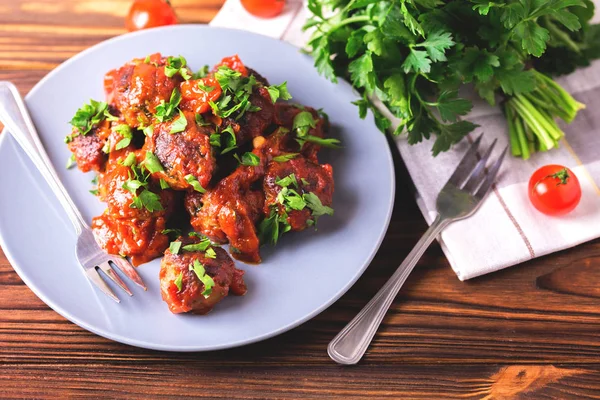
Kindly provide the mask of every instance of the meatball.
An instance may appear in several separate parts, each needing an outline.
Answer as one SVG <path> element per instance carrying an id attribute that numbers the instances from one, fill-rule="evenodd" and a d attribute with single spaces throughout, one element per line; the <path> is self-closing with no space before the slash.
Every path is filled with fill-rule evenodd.
<path id="1" fill-rule="evenodd" d="M 269 163 L 263 183 L 263 187 L 265 195 L 264 212 L 265 217 L 269 216 L 274 208 L 281 215 L 287 214 L 287 221 L 292 231 L 301 231 L 314 222 L 313 211 L 307 206 L 300 210 L 291 208 L 282 203 L 278 197 L 284 186 L 295 191 L 301 196 L 307 193 L 312 193 L 317 196 L 323 206 L 328 206 L 332 204 L 334 185 L 332 167 L 328 164 L 320 165 L 306 159 L 302 155 L 286 162 L 273 162 Z M 287 185 L 282 184 L 280 179 L 289 177 L 293 175 L 294 179 Z"/>
<path id="2" fill-rule="evenodd" d="M 306 111 L 311 113 L 315 122 L 315 127 L 310 129 L 308 132 L 309 135 L 315 136 L 323 138 L 329 129 L 329 124 L 328 120 L 320 115 L 318 111 L 310 107 L 303 107 L 291 104 L 283 103 L 279 103 L 275 105 L 275 113 L 274 122 L 278 125 L 286 128 L 292 130 L 295 117 L 301 112 Z M 317 162 L 317 153 L 320 149 L 320 146 L 309 142 L 306 142 L 301 149 L 297 148 L 300 147 L 295 143 L 287 141 L 288 151 L 300 152 L 308 159 L 316 163 Z"/>
<path id="3" fill-rule="evenodd" d="M 232 253 L 235 258 L 246 262 L 257 263 L 261 261 L 259 251 L 260 245 L 255 226 L 262 215 L 262 208 L 264 201 L 264 196 L 261 190 L 254 190 L 250 187 L 263 175 L 254 171 L 260 168 L 241 166 L 229 176 L 219 182 L 215 188 L 208 191 L 202 196 L 194 193 L 187 193 L 185 200 L 185 205 L 191 217 L 191 223 L 193 228 L 220 243 L 229 242 Z"/>
<path id="4" fill-rule="evenodd" d="M 159 54 L 154 54 L 145 59 L 135 59 L 118 68 L 107 73 L 104 80 L 104 85 L 108 103 L 118 111 L 129 125 L 137 128 L 150 125 L 152 117 L 156 112 L 156 108 L 162 101 L 168 102 L 174 89 L 178 87 L 183 79 L 179 73 L 170 78 L 165 75 L 165 67 L 167 59 Z"/>
<path id="5" fill-rule="evenodd" d="M 118 218 L 139 218 L 143 219 L 160 216 L 167 217 L 171 214 L 174 194 L 171 190 L 160 190 L 152 185 L 148 189 L 158 195 L 162 210 L 150 212 L 145 207 L 139 208 L 134 204 L 134 193 L 124 187 L 124 184 L 135 177 L 133 171 L 130 167 L 121 164 L 125 157 L 118 159 L 113 159 L 107 164 L 105 172 L 99 174 L 98 187 L 98 191 L 100 199 L 108 204 L 108 213 Z M 135 152 L 139 161 L 143 160 L 142 151 Z M 139 192 L 145 189 L 138 189 Z"/>
<path id="6" fill-rule="evenodd" d="M 107 138 L 110 134 L 111 128 L 109 121 L 103 121 L 85 135 L 78 134 L 77 128 L 73 128 L 73 133 L 70 137 L 68 144 L 68 148 L 73 154 L 78 167 L 82 172 L 88 172 L 91 170 L 98 171 L 102 170 L 107 159 L 107 155 L 103 150 Z"/>
<path id="7" fill-rule="evenodd" d="M 189 181 L 191 175 L 198 181 L 203 188 L 207 188 L 209 184 L 216 166 L 216 161 L 210 141 L 210 135 L 215 131 L 207 126 L 198 126 L 195 121 L 195 114 L 185 111 L 183 115 L 187 122 L 183 132 L 171 133 L 175 126 L 180 125 L 181 115 L 170 120 L 156 125 L 151 136 L 146 139 L 144 149 L 152 152 L 157 156 L 165 171 L 153 173 L 153 178 L 163 178 L 171 188 L 178 190 L 184 190 L 192 187 Z"/>
<path id="8" fill-rule="evenodd" d="M 135 194 L 125 188 L 124 184 L 136 177 L 133 168 L 121 164 L 124 158 L 119 159 L 111 159 L 107 164 L 105 172 L 100 174 L 98 185 L 98 190 L 101 200 L 107 203 L 108 208 L 102 215 L 93 219 L 92 228 L 99 243 L 109 254 L 119 254 L 131 257 L 134 265 L 138 265 L 160 256 L 169 244 L 169 237 L 163 233 L 166 227 L 166 222 L 173 209 L 175 194 L 169 190 L 161 190 L 147 182 L 145 187 L 135 190 Z M 134 201 L 135 197 L 151 198 L 159 203 L 149 206 L 145 204 L 137 205 Z M 137 154 L 140 158 L 142 152 L 138 151 L 129 154 Z"/>
<path id="9" fill-rule="evenodd" d="M 110 121 L 104 120 L 95 126 L 85 135 L 78 135 L 75 128 L 68 142 L 68 148 L 75 155 L 75 159 L 79 167 L 84 173 L 93 170 L 99 172 L 103 171 L 108 160 L 122 157 L 131 151 L 135 150 L 133 139 L 141 135 L 141 133 L 131 129 L 122 121 Z M 117 146 L 125 138 L 120 130 L 123 126 L 127 129 L 130 141 L 128 145 L 123 148 L 121 144 L 117 151 Z"/>
<path id="10" fill-rule="evenodd" d="M 176 255 L 168 249 L 165 253 L 161 263 L 161 267 L 159 275 L 162 299 L 167 303 L 171 313 L 178 313 L 191 312 L 197 314 L 207 314 L 220 301 L 227 296 L 230 291 L 235 295 L 244 295 L 247 289 L 243 279 L 244 271 L 237 269 L 225 250 L 219 247 L 209 246 L 215 252 L 209 257 L 210 251 L 185 251 L 182 246 L 200 242 L 199 239 L 186 238 L 181 240 L 183 244 Z M 205 281 L 204 274 L 211 278 Z"/>

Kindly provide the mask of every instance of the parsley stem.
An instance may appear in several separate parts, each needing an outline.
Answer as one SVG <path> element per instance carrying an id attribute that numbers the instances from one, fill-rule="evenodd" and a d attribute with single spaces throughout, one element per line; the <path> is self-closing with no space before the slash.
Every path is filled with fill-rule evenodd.
<path id="1" fill-rule="evenodd" d="M 365 22 L 370 21 L 377 22 L 379 18 L 377 17 L 371 17 L 364 15 L 360 15 L 362 16 L 356 16 L 344 19 L 339 23 L 335 25 L 331 26 L 331 28 L 327 30 L 327 34 L 330 34 L 340 28 L 346 25 L 358 22 Z"/>

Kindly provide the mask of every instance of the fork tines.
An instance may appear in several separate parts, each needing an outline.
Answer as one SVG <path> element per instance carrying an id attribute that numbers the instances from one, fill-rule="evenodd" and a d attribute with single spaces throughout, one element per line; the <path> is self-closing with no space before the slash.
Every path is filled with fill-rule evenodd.
<path id="1" fill-rule="evenodd" d="M 472 144 L 450 178 L 448 182 L 454 185 L 464 191 L 480 199 L 486 195 L 492 186 L 509 147 L 505 147 L 500 155 L 487 169 L 486 165 L 497 143 L 497 139 L 495 139 L 482 156 L 479 156 L 478 150 L 483 134 L 481 134 Z"/>

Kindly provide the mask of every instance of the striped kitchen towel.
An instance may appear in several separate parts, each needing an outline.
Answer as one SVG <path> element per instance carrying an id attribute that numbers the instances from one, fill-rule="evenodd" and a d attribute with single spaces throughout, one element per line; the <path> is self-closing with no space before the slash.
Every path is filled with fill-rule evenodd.
<path id="1" fill-rule="evenodd" d="M 445 254 L 460 280 L 464 280 L 495 271 L 600 237 L 600 111 L 600 61 L 558 81 L 581 102 L 588 105 L 571 125 L 564 127 L 568 140 L 563 140 L 560 148 L 546 153 L 536 153 L 528 161 L 507 157 L 497 183 L 480 210 L 471 218 L 451 224 L 441 235 L 440 242 Z M 404 137 L 399 137 L 396 143 L 418 192 L 417 201 L 426 220 L 430 223 L 435 216 L 435 201 L 437 195 L 469 145 L 468 141 L 463 141 L 452 150 L 433 158 L 431 154 L 431 141 L 409 146 Z M 538 167 L 551 163 L 569 166 L 579 178 L 583 193 L 580 205 L 571 214 L 558 218 L 542 215 L 530 205 L 527 195 L 528 178 Z M 217 26 L 244 29 L 286 41 L 300 47 L 306 43 L 309 36 L 300 29 L 309 14 L 301 0 L 288 0 L 282 16 L 267 20 L 253 17 L 245 11 L 238 0 L 228 0 L 211 24 Z M 508 144 L 507 125 L 500 109 L 474 98 L 475 106 L 467 118 L 481 126 L 469 136 L 470 141 L 484 131 L 482 147 L 487 147 L 494 139 L 498 140 L 497 152 Z M 600 21 L 598 12 L 595 21 Z M 594 0 L 599 7 L 600 0 Z"/>

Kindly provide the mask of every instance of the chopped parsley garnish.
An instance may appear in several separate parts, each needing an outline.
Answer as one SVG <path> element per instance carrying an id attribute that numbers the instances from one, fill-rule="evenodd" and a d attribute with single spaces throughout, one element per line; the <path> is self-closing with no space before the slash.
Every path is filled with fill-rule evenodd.
<path id="1" fill-rule="evenodd" d="M 203 238 L 199 243 L 196 243 L 183 246 L 183 250 L 193 252 L 204 252 L 212 245 L 211 241 L 207 238 Z"/>
<path id="2" fill-rule="evenodd" d="M 222 118 L 226 118 L 235 114 L 235 119 L 241 118 L 245 112 L 252 112 L 260 110 L 260 108 L 252 105 L 249 100 L 254 87 L 258 85 L 255 76 L 243 77 L 241 73 L 226 66 L 220 66 L 214 75 L 222 90 L 222 94 L 217 101 L 208 101 L 214 114 Z"/>
<path id="3" fill-rule="evenodd" d="M 317 217 L 324 215 L 334 215 L 334 210 L 330 207 L 324 206 L 318 196 L 313 193 L 314 192 L 310 192 L 302 195 L 303 199 L 308 207 L 308 208 L 312 210 L 312 216 Z"/>
<path id="4" fill-rule="evenodd" d="M 283 233 L 290 231 L 291 227 L 287 221 L 288 216 L 285 212 L 280 215 L 276 208 L 272 208 L 269 217 L 264 219 L 261 222 L 258 227 L 258 234 L 260 243 L 264 244 L 269 242 L 275 245 Z"/>
<path id="5" fill-rule="evenodd" d="M 307 111 L 302 111 L 296 115 L 293 121 L 293 129 L 296 133 L 299 138 L 302 138 L 306 136 L 311 128 L 316 128 L 316 122 L 311 113 Z"/>
<path id="6" fill-rule="evenodd" d="M 120 124 L 114 128 L 117 133 L 123 137 L 116 145 L 115 148 L 116 150 L 120 150 L 130 145 L 133 136 L 131 127 L 125 124 Z"/>
<path id="7" fill-rule="evenodd" d="M 188 124 L 187 119 L 184 114 L 180 109 L 179 112 L 179 118 L 174 121 L 171 126 L 170 132 L 168 133 L 173 134 L 178 133 L 184 131 Z"/>
<path id="8" fill-rule="evenodd" d="M 94 126 L 110 116 L 110 117 L 115 118 L 110 113 L 108 109 L 108 104 L 105 102 L 99 102 L 91 99 L 89 104 L 85 104 L 77 110 L 75 115 L 70 122 L 71 125 L 78 129 L 78 134 L 86 135 Z"/>
<path id="9" fill-rule="evenodd" d="M 133 198 L 133 203 L 130 207 L 139 209 L 146 208 L 150 212 L 162 211 L 163 209 L 162 205 L 160 202 L 160 197 L 155 193 L 147 189 L 143 189 L 141 193 L 137 196 Z"/>
<path id="10" fill-rule="evenodd" d="M 136 162 L 136 157 L 135 153 L 132 152 L 127 155 L 127 156 L 123 161 L 121 164 L 129 167 L 135 164 Z"/>
<path id="11" fill-rule="evenodd" d="M 184 177 L 187 183 L 191 185 L 195 191 L 202 193 L 206 193 L 206 189 L 203 188 L 199 182 L 196 177 L 191 174 L 189 174 Z"/>
<path id="12" fill-rule="evenodd" d="M 299 155 L 299 153 L 286 153 L 288 154 L 284 154 L 274 157 L 273 156 L 273 161 L 279 162 L 281 163 L 286 162 L 292 159 L 293 159 Z"/>
<path id="13" fill-rule="evenodd" d="M 94 189 L 89 190 L 90 193 L 96 196 L 98 196 L 99 192 L 98 187 L 92 188 Z M 94 175 L 96 176 L 91 180 L 92 185 L 98 185 L 99 178 L 98 175 Z"/>
<path id="14" fill-rule="evenodd" d="M 170 186 L 167 181 L 166 181 L 162 178 L 161 177 L 159 182 L 160 184 L 160 188 L 164 190 L 166 189 L 170 189 Z"/>
<path id="15" fill-rule="evenodd" d="M 303 139 L 304 141 L 316 144 L 321 146 L 330 148 L 337 149 L 341 148 L 341 142 L 337 139 L 331 138 L 327 138 L 327 139 L 312 135 L 306 135 Z"/>
<path id="16" fill-rule="evenodd" d="M 178 57 L 168 57 L 166 63 L 164 72 L 167 77 L 172 77 L 178 73 L 187 81 L 192 77 L 187 67 L 186 68 L 187 63 L 186 59 L 181 55 Z"/>
<path id="17" fill-rule="evenodd" d="M 169 102 L 165 103 L 163 99 L 161 102 L 156 108 L 156 112 L 155 116 L 159 122 L 163 122 L 170 119 L 174 116 L 181 101 L 181 94 L 178 88 L 174 88 L 170 97 Z"/>
<path id="18" fill-rule="evenodd" d="M 204 266 L 198 260 L 194 260 L 193 264 L 190 265 L 189 269 L 193 271 L 201 282 L 202 282 L 204 286 L 204 290 L 202 294 L 206 299 L 211 295 L 213 286 L 214 287 L 215 283 L 212 277 L 207 274 Z"/>
<path id="19" fill-rule="evenodd" d="M 150 151 L 146 151 L 145 159 L 142 163 L 147 170 L 151 173 L 159 172 L 164 171 L 164 169 L 160 161 L 156 155 L 155 155 Z"/>
<path id="20" fill-rule="evenodd" d="M 197 84 L 197 87 L 203 91 L 207 93 L 208 93 L 212 92 L 215 88 L 216 87 L 204 85 L 204 81 L 203 80 L 199 80 Z"/>
<path id="21" fill-rule="evenodd" d="M 277 197 L 277 202 L 284 206 L 286 212 L 293 210 L 302 210 L 307 207 L 311 210 L 315 221 L 319 217 L 323 215 L 333 215 L 334 211 L 331 207 L 325 206 L 322 203 L 319 197 L 313 192 L 308 192 L 301 194 L 296 190 L 292 188 L 292 186 L 299 190 L 300 190 L 295 174 L 291 174 L 286 177 L 281 179 L 277 179 L 275 183 L 282 187 L 282 188 Z M 303 177 L 301 180 L 304 185 L 310 184 Z"/>
<path id="22" fill-rule="evenodd" d="M 174 283 L 178 289 L 178 293 L 179 292 L 183 289 L 182 288 L 183 272 L 180 272 L 180 273 L 174 281 Z"/>
<path id="23" fill-rule="evenodd" d="M 169 247 L 169 251 L 173 254 L 177 255 L 179 252 L 182 245 L 182 242 L 180 241 L 174 241 L 170 243 Z"/>
<path id="24" fill-rule="evenodd" d="M 272 103 L 275 104 L 278 99 L 287 100 L 291 99 L 292 97 L 287 88 L 287 82 L 283 82 L 282 84 L 278 85 L 273 85 L 266 87 L 267 90 L 271 98 Z"/>
<path id="25" fill-rule="evenodd" d="M 111 145 L 110 139 L 107 139 L 102 148 L 102 152 L 106 154 L 108 154 L 110 153 Z"/>
<path id="26" fill-rule="evenodd" d="M 73 154 L 72 153 L 67 161 L 66 165 L 66 169 L 70 169 L 77 165 L 75 155 Z"/>
<path id="27" fill-rule="evenodd" d="M 205 256 L 208 258 L 214 259 L 216 258 L 216 254 L 215 250 L 211 247 L 208 247 L 205 253 Z"/>
<path id="28" fill-rule="evenodd" d="M 221 135 L 217 133 L 215 133 L 210 135 L 210 145 L 214 147 L 220 147 L 221 145 Z"/>
<path id="29" fill-rule="evenodd" d="M 280 179 L 276 179 L 275 183 L 280 186 L 285 188 L 286 187 L 290 186 L 292 184 L 297 187 L 298 187 L 298 185 L 295 174 L 292 173 L 286 177 Z"/>
<path id="30" fill-rule="evenodd" d="M 316 122 L 312 114 L 307 111 L 302 111 L 295 116 L 293 123 L 293 129 L 297 136 L 296 140 L 302 147 L 306 141 L 307 142 L 313 143 L 323 147 L 334 148 L 340 148 L 341 142 L 337 139 L 330 138 L 326 139 L 316 136 L 307 134 L 311 128 L 316 128 Z"/>
<path id="31" fill-rule="evenodd" d="M 235 133 L 231 125 L 228 125 L 225 129 L 221 131 L 220 136 L 221 134 L 221 145 L 223 149 L 220 154 L 224 154 L 228 152 L 237 148 L 237 141 Z"/>
<path id="32" fill-rule="evenodd" d="M 245 152 L 241 157 L 241 159 L 236 153 L 234 156 L 238 161 L 241 165 L 248 166 L 256 166 L 260 165 L 260 157 L 255 154 L 250 152 Z"/>
<path id="33" fill-rule="evenodd" d="M 149 174 L 144 174 L 140 167 L 135 164 L 135 153 L 130 153 L 122 164 L 128 166 L 133 174 L 133 177 L 130 172 L 130 179 L 129 179 L 123 183 L 122 188 L 132 193 L 134 196 L 130 205 L 131 208 L 143 209 L 144 208 L 148 210 L 149 212 L 162 211 L 163 207 L 160 201 L 160 196 L 153 192 L 147 189 L 149 182 L 148 183 Z M 143 190 L 138 194 L 139 189 Z"/>
<path id="34" fill-rule="evenodd" d="M 145 136 L 152 136 L 153 132 L 153 125 L 149 125 L 149 126 L 143 128 L 142 131 L 143 132 Z"/>
<path id="35" fill-rule="evenodd" d="M 208 65 L 204 65 L 203 67 L 196 72 L 192 74 L 192 79 L 194 79 L 194 80 L 203 78 L 207 75 L 209 71 L 209 67 Z"/>

